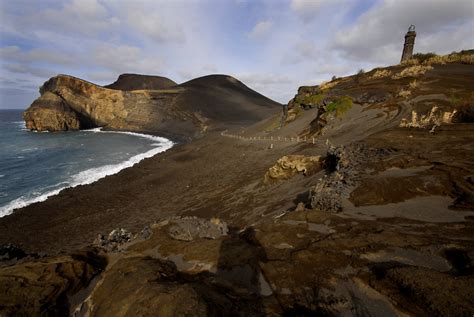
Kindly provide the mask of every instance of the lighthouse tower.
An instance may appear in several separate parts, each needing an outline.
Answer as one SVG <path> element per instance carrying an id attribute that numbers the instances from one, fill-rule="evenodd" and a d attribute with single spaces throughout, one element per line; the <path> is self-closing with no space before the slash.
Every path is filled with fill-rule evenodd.
<path id="1" fill-rule="evenodd" d="M 413 55 L 413 51 L 415 40 L 416 34 L 414 25 L 410 25 L 408 31 L 405 36 L 405 41 L 402 55 L 401 60 L 401 62 L 411 59 Z"/>

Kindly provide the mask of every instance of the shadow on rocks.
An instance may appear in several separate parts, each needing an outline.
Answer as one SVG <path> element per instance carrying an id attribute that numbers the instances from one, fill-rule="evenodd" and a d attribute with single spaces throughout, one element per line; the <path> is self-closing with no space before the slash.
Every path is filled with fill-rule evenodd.
<path id="1" fill-rule="evenodd" d="M 234 296 L 240 301 L 242 305 L 237 305 L 243 309 L 239 312 L 239 316 L 262 316 L 266 315 L 265 309 L 263 303 L 264 297 L 272 295 L 272 291 L 270 286 L 267 282 L 260 268 L 260 262 L 266 261 L 267 257 L 265 251 L 256 238 L 255 231 L 252 227 L 239 231 L 235 228 L 229 228 L 229 235 L 223 239 L 221 244 L 216 274 L 217 280 L 228 292 L 229 296 Z"/>

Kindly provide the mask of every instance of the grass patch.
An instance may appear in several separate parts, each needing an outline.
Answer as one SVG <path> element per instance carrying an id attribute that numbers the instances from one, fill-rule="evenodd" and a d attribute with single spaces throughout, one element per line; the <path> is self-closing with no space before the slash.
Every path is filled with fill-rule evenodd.
<path id="1" fill-rule="evenodd" d="M 412 89 L 416 89 L 418 87 L 418 83 L 416 79 L 414 80 L 413 81 L 409 83 L 409 88 Z"/>
<path id="2" fill-rule="evenodd" d="M 428 65 L 413 65 L 415 66 L 411 66 L 404 69 L 399 73 L 393 75 L 391 79 L 400 79 L 406 77 L 418 77 L 425 74 L 428 71 L 433 69 L 433 67 Z"/>
<path id="3" fill-rule="evenodd" d="M 378 69 L 380 70 L 376 70 L 375 72 L 371 77 L 370 75 L 370 79 L 376 79 L 390 77 L 392 75 L 390 71 L 385 69 Z"/>
<path id="4" fill-rule="evenodd" d="M 451 96 L 449 99 L 449 101 L 452 105 L 456 106 L 460 105 L 463 101 L 463 99 L 455 96 Z"/>
<path id="5" fill-rule="evenodd" d="M 267 126 L 266 126 L 264 130 L 267 131 L 272 131 L 279 128 L 281 123 L 281 117 L 277 116 L 276 117 L 271 119 Z"/>
<path id="6" fill-rule="evenodd" d="M 324 99 L 325 95 L 324 93 L 318 93 L 320 94 L 310 95 L 309 96 L 303 95 L 298 95 L 295 100 L 297 103 L 307 105 L 314 105 L 314 106 L 320 103 Z"/>
<path id="7" fill-rule="evenodd" d="M 325 108 L 326 112 L 335 112 L 336 117 L 343 115 L 346 112 L 352 107 L 353 103 L 353 102 L 351 98 L 347 96 L 344 96 L 328 104 Z"/>
<path id="8" fill-rule="evenodd" d="M 404 65 L 412 66 L 417 65 L 423 65 L 427 66 L 432 65 L 443 65 L 449 63 L 474 64 L 474 53 L 471 51 L 463 51 L 459 52 L 454 52 L 450 54 L 444 55 L 438 55 L 434 53 L 420 53 L 414 54 L 412 58 L 401 63 Z"/>

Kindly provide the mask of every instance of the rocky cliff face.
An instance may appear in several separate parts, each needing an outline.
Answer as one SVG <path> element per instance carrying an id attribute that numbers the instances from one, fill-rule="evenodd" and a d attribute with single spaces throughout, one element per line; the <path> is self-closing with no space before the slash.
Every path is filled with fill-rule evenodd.
<path id="1" fill-rule="evenodd" d="M 150 75 L 139 81 L 141 75 L 133 75 L 132 79 L 137 80 L 138 87 L 131 87 L 130 76 L 123 77 L 115 82 L 124 84 L 128 88 L 146 87 L 147 89 L 127 91 L 105 88 L 77 78 L 65 75 L 59 75 L 46 81 L 40 89 L 41 96 L 23 113 L 28 129 L 43 131 L 61 131 L 97 127 L 104 127 L 108 129 L 167 134 L 189 138 L 196 137 L 208 130 L 219 126 L 236 124 L 242 122 L 256 122 L 271 114 L 279 111 L 279 104 L 253 91 L 235 79 L 228 81 L 229 76 L 209 76 L 190 84 L 180 85 L 169 88 L 170 82 L 165 82 L 167 89 L 148 89 L 158 83 L 154 79 L 149 82 Z M 225 82 L 225 87 L 218 86 L 220 82 Z M 216 85 L 221 88 L 215 90 Z M 163 83 L 160 76 L 160 85 Z"/>

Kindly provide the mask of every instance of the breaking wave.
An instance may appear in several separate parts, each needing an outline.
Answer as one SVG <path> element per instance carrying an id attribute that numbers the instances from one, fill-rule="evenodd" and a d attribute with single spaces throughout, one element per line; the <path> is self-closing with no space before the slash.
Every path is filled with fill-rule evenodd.
<path id="1" fill-rule="evenodd" d="M 144 138 L 155 141 L 152 145 L 155 147 L 143 153 L 134 156 L 120 163 L 114 164 L 110 164 L 85 170 L 73 175 L 68 182 L 63 182 L 49 187 L 57 187 L 50 191 L 44 193 L 34 192 L 30 195 L 22 196 L 12 201 L 5 205 L 0 207 L 0 217 L 3 217 L 12 213 L 15 209 L 22 208 L 31 204 L 45 201 L 46 199 L 59 193 L 64 189 L 92 183 L 107 176 L 115 174 L 126 168 L 130 167 L 138 163 L 144 159 L 149 158 L 157 154 L 165 151 L 171 148 L 174 144 L 172 141 L 162 137 L 132 132 L 110 131 L 101 131 L 101 128 L 94 128 L 96 129 L 84 130 L 82 131 L 97 133 L 115 133 L 132 135 L 138 137 Z"/>

